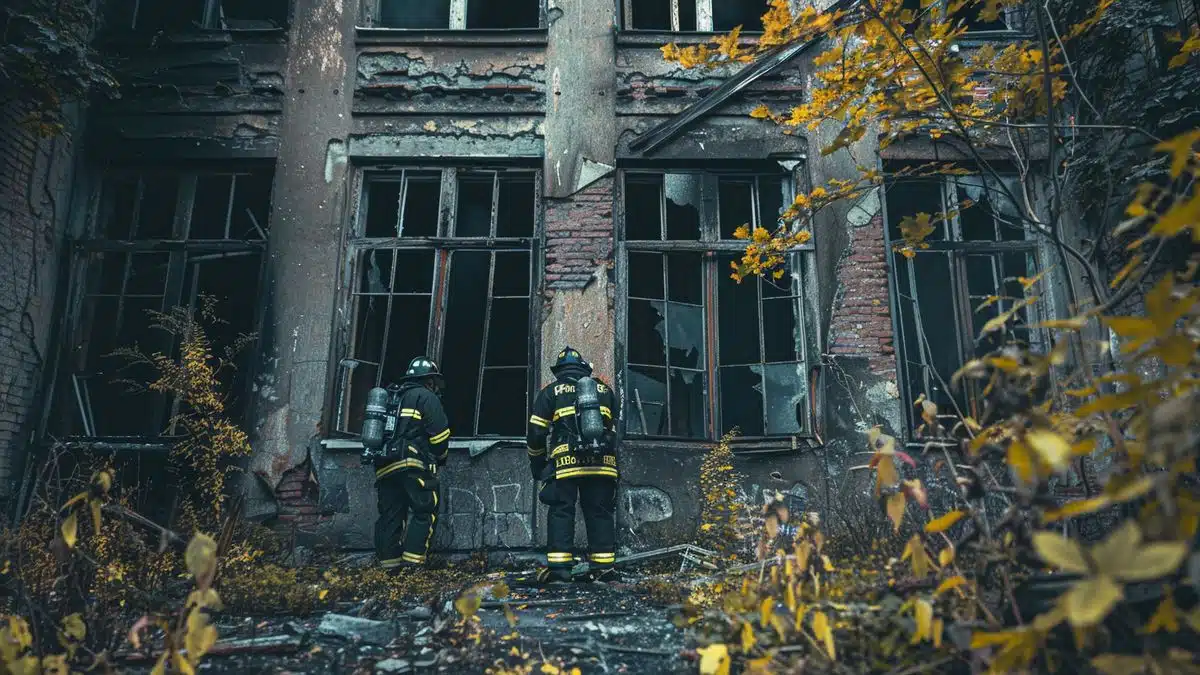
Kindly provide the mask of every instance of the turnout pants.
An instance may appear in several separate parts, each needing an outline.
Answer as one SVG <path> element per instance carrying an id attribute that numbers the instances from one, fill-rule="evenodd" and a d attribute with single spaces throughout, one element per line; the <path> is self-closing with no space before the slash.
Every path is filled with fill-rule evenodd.
<path id="1" fill-rule="evenodd" d="M 397 471 L 378 479 L 376 483 L 379 515 L 375 528 L 375 541 L 377 557 L 384 569 L 392 569 L 406 565 L 425 563 L 435 526 L 439 501 L 437 478 L 427 472 Z"/>
<path id="2" fill-rule="evenodd" d="M 547 528 L 548 544 L 547 562 L 550 568 L 570 568 L 574 566 L 573 545 L 575 526 L 576 502 L 581 508 L 587 533 L 588 549 L 588 559 L 593 569 L 610 568 L 615 561 L 615 514 L 617 481 L 610 477 L 587 476 L 583 477 L 550 480 L 542 490 L 540 500 L 549 507 Z"/>

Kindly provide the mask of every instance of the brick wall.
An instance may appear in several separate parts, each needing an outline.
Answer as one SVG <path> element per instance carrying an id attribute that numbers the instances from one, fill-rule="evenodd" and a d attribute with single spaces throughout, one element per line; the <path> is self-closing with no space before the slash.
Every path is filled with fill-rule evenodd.
<path id="1" fill-rule="evenodd" d="M 278 501 L 279 508 L 278 523 L 284 527 L 313 525 L 322 520 L 319 503 L 320 491 L 311 462 L 307 461 L 284 472 L 275 493 Z"/>
<path id="2" fill-rule="evenodd" d="M 70 180 L 71 144 L 67 138 L 41 139 L 20 124 L 24 116 L 23 108 L 14 104 L 0 104 L 0 243 L 0 342 L 0 498 L 12 495 L 16 458 L 27 450 L 27 439 L 38 414 L 41 378 L 48 356 L 48 337 L 52 321 L 53 295 L 62 237 L 57 224 L 65 223 L 64 184 Z"/>
<path id="3" fill-rule="evenodd" d="M 604 178 L 566 199 L 545 200 L 545 225 L 547 242 L 545 279 L 548 289 L 584 288 L 589 283 L 597 266 L 611 260 L 613 248 L 613 178 Z"/>
<path id="4" fill-rule="evenodd" d="M 888 298 L 887 264 L 883 228 L 883 216 L 879 212 L 863 226 L 850 228 L 851 240 L 848 253 L 839 263 L 837 273 L 839 289 L 835 300 L 830 333 L 830 351 L 835 355 L 867 358 L 872 372 L 882 376 L 896 376 L 893 329 Z"/>

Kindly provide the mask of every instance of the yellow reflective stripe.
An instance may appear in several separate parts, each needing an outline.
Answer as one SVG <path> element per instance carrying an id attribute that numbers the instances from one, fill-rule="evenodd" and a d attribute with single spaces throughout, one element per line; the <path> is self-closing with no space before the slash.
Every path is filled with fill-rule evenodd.
<path id="1" fill-rule="evenodd" d="M 385 568 L 398 566 L 402 562 L 402 558 L 398 558 L 386 559 L 380 561 L 381 566 L 385 567 Z"/>
<path id="2" fill-rule="evenodd" d="M 616 478 L 619 476 L 617 469 L 610 467 L 577 467 L 575 468 L 567 469 L 556 472 L 555 477 L 559 479 L 586 476 L 606 476 Z"/>
<path id="3" fill-rule="evenodd" d="M 602 415 L 611 419 L 612 417 L 612 413 L 611 409 L 605 406 L 600 406 L 600 411 Z"/>
<path id="4" fill-rule="evenodd" d="M 426 559 L 425 555 L 418 554 L 405 552 L 402 556 L 403 561 L 407 562 L 416 563 L 423 563 Z"/>
<path id="5" fill-rule="evenodd" d="M 422 419 L 420 411 L 415 409 L 408 408 L 400 409 L 400 417 L 407 417 L 419 420 Z"/>
<path id="6" fill-rule="evenodd" d="M 588 556 L 592 562 L 603 563 L 610 563 L 615 562 L 615 553 L 593 553 Z"/>
<path id="7" fill-rule="evenodd" d="M 549 426 L 549 421 L 536 415 L 532 415 L 529 420 L 529 423 L 538 426 L 545 428 Z"/>
<path id="8" fill-rule="evenodd" d="M 404 459 L 387 465 L 376 470 L 375 474 L 378 479 L 401 469 L 408 468 L 425 469 L 425 464 L 421 461 L 417 459 Z"/>
<path id="9" fill-rule="evenodd" d="M 421 487 L 425 487 L 425 483 L 424 480 L 418 477 L 416 479 L 418 483 Z"/>
<path id="10" fill-rule="evenodd" d="M 546 451 L 546 448 L 539 449 L 535 449 L 530 447 L 527 452 L 529 456 L 534 457 L 545 455 Z"/>
<path id="11" fill-rule="evenodd" d="M 575 411 L 573 407 L 567 407 L 556 410 L 553 416 L 553 420 L 556 421 L 563 417 L 575 415 Z"/>
<path id="12" fill-rule="evenodd" d="M 448 439 L 451 435 L 451 431 L 448 427 L 447 429 L 440 433 L 434 436 L 430 437 L 430 442 L 434 444 L 440 443 Z"/>
<path id="13" fill-rule="evenodd" d="M 569 444 L 562 444 L 555 447 L 551 453 L 551 458 L 556 457 L 569 451 Z"/>
<path id="14" fill-rule="evenodd" d="M 568 552 L 551 552 L 547 554 L 547 560 L 552 563 L 559 562 L 573 562 L 574 558 L 573 554 Z"/>

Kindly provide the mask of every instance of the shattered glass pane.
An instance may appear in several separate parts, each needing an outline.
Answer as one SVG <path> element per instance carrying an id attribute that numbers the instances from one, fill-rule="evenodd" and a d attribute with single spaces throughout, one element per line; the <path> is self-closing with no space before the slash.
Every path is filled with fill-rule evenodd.
<path id="1" fill-rule="evenodd" d="M 763 382 L 761 365 L 723 366 L 719 372 L 721 435 L 726 434 L 737 426 L 742 436 L 754 437 L 764 435 Z"/>
<path id="2" fill-rule="evenodd" d="M 669 365 L 687 368 L 702 368 L 704 364 L 705 332 L 703 307 L 678 303 L 666 302 L 667 338 L 669 345 Z M 662 307 L 661 303 L 655 303 L 657 309 Z"/>
<path id="3" fill-rule="evenodd" d="M 529 337 L 529 302 L 526 298 L 493 299 L 488 328 L 486 365 L 491 366 L 524 366 L 528 363 Z"/>
<path id="4" fill-rule="evenodd" d="M 136 238 L 140 240 L 173 238 L 175 213 L 178 200 L 179 176 L 172 174 L 150 174 L 143 177 L 143 190 L 137 228 Z"/>
<path id="5" fill-rule="evenodd" d="M 488 237 L 491 232 L 492 201 L 494 180 L 492 174 L 461 174 L 458 180 L 458 203 L 455 236 L 462 237 Z"/>
<path id="6" fill-rule="evenodd" d="M 712 9 L 713 13 L 713 31 L 729 31 L 738 26 L 742 26 L 742 33 L 763 31 L 762 15 L 768 10 L 766 0 L 714 0 Z"/>
<path id="7" fill-rule="evenodd" d="M 367 190 L 367 208 L 364 237 L 373 238 L 392 238 L 397 236 L 399 205 L 399 201 L 402 184 L 400 181 L 391 181 L 377 180 L 369 183 Z"/>
<path id="8" fill-rule="evenodd" d="M 718 282 L 719 347 L 718 362 L 723 365 L 760 363 L 760 352 L 759 329 L 760 324 L 758 282 L 754 279 L 748 279 L 739 284 L 724 273 L 734 256 L 722 256 L 718 261 L 718 268 L 721 272 Z"/>
<path id="9" fill-rule="evenodd" d="M 766 386 L 765 394 L 766 408 L 766 429 L 768 435 L 779 435 L 803 433 L 804 425 L 800 422 L 807 419 L 809 410 L 808 395 L 808 376 L 804 364 L 799 363 L 791 364 L 781 363 L 764 366 Z"/>
<path id="10" fill-rule="evenodd" d="M 627 428 L 630 434 L 638 435 L 669 436 L 665 407 L 667 395 L 666 382 L 666 369 L 641 366 L 629 366 L 627 373 L 627 396 L 625 396 Z"/>
<path id="11" fill-rule="evenodd" d="M 905 218 L 914 218 L 920 213 L 926 213 L 934 217 L 945 209 L 943 205 L 943 177 L 939 176 L 906 178 L 889 182 L 886 187 L 885 199 L 888 224 L 891 242 L 902 242 L 901 225 Z M 934 231 L 925 238 L 930 241 L 945 239 L 945 224 L 940 222 L 934 226 Z"/>
<path id="12" fill-rule="evenodd" d="M 380 0 L 378 25 L 382 27 L 412 29 L 449 29 L 450 17 L 450 0 Z"/>
<path id="13" fill-rule="evenodd" d="M 764 361 L 768 363 L 793 361 L 801 358 L 801 336 L 799 330 L 799 303 L 797 299 L 769 299 L 762 302 L 764 355 Z"/>
<path id="14" fill-rule="evenodd" d="M 388 294 L 391 290 L 395 251 L 391 249 L 374 249 L 364 251 L 360 259 L 360 275 L 359 294 Z"/>
<path id="15" fill-rule="evenodd" d="M 491 255 L 488 251 L 455 251 L 451 257 L 449 284 L 447 290 L 448 301 L 444 331 L 447 347 L 452 346 L 453 358 L 443 360 L 442 366 L 446 383 L 445 401 L 447 413 L 451 418 L 451 427 L 461 429 L 460 435 L 469 436 L 475 434 L 476 404 L 479 382 L 479 370 L 484 348 L 484 321 L 486 314 Z"/>
<path id="16" fill-rule="evenodd" d="M 532 174 L 524 175 L 501 175 L 499 182 L 497 225 L 497 237 L 532 237 L 535 217 L 535 189 L 534 178 Z M 536 7 L 535 9 L 535 26 L 536 24 Z"/>
<path id="17" fill-rule="evenodd" d="M 367 296 L 359 296 L 357 300 L 353 358 L 377 364 L 382 361 L 383 349 L 383 342 L 389 303 L 389 299 L 385 297 Z"/>
<path id="18" fill-rule="evenodd" d="M 998 237 L 992 209 L 993 196 L 990 190 L 984 188 L 984 182 L 980 176 L 957 176 L 955 180 L 957 199 L 959 211 L 959 224 L 963 241 L 996 241 Z M 968 200 L 972 204 L 964 208 L 963 206 Z"/>
<path id="19" fill-rule="evenodd" d="M 629 297 L 660 299 L 664 299 L 663 254 L 656 253 L 630 252 L 628 258 Z"/>
<path id="20" fill-rule="evenodd" d="M 527 399 L 528 393 L 527 372 L 525 368 L 489 368 L 484 371 L 482 383 L 482 399 L 485 403 L 479 412 L 479 435 L 496 435 L 514 437 L 521 437 L 525 435 L 528 412 Z"/>
<path id="21" fill-rule="evenodd" d="M 666 239 L 671 240 L 700 240 L 700 223 L 702 200 L 702 177 L 697 174 L 664 174 L 664 192 L 666 199 L 666 216 L 667 228 Z"/>
<path id="22" fill-rule="evenodd" d="M 753 230 L 756 224 L 753 215 L 753 189 L 754 185 L 752 179 L 720 178 L 718 185 L 718 203 L 720 236 L 724 239 L 732 239 L 735 230 L 744 225 Z"/>
<path id="23" fill-rule="evenodd" d="M 268 172 L 236 176 L 229 236 L 234 239 L 245 240 L 265 240 L 269 224 L 268 220 L 273 176 Z"/>
<path id="24" fill-rule="evenodd" d="M 202 175 L 197 178 L 195 197 L 188 236 L 191 239 L 227 239 L 227 226 L 231 203 L 234 176 L 229 175 Z"/>
<path id="25" fill-rule="evenodd" d="M 431 250 L 402 250 L 395 250 L 396 255 L 395 282 L 392 290 L 396 293 L 419 293 L 428 294 L 432 293 L 434 282 L 433 278 L 434 272 L 435 252 Z"/>
<path id="26" fill-rule="evenodd" d="M 495 253 L 495 269 L 493 283 L 493 297 L 529 297 L 531 268 L 530 261 L 530 253 L 526 251 L 503 251 Z"/>
<path id="27" fill-rule="evenodd" d="M 693 438 L 706 438 L 706 414 L 707 390 L 705 373 L 701 371 L 693 371 L 671 368 L 670 373 L 669 401 L 670 435 L 674 437 Z"/>
<path id="28" fill-rule="evenodd" d="M 406 182 L 401 229 L 401 237 L 437 237 L 439 219 L 439 207 L 441 187 L 441 178 L 439 172 L 406 172 Z"/>
<path id="29" fill-rule="evenodd" d="M 628 327 L 627 358 L 630 363 L 660 366 L 666 365 L 665 330 L 665 314 L 662 302 L 637 299 L 630 299 L 628 305 Z"/>
<path id="30" fill-rule="evenodd" d="M 540 15 L 539 0 L 506 0 L 502 2 L 483 0 L 475 0 L 467 3 L 466 29 L 504 29 L 535 28 L 539 27 Z"/>
<path id="31" fill-rule="evenodd" d="M 98 231 L 100 235 L 108 239 L 121 240 L 130 240 L 134 222 L 134 214 L 137 198 L 138 183 L 136 179 L 113 179 L 106 185 L 100 219 L 101 225 Z"/>
<path id="32" fill-rule="evenodd" d="M 662 215 L 661 210 L 662 176 L 631 175 L 626 178 L 625 189 L 625 239 L 630 240 L 645 240 L 658 241 L 662 239 Z"/>

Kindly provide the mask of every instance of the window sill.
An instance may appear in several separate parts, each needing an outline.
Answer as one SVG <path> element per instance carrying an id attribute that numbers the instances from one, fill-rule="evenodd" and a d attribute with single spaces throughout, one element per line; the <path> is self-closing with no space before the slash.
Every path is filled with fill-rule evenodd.
<path id="1" fill-rule="evenodd" d="M 509 448 L 526 448 L 525 439 L 513 437 L 503 438 L 471 439 L 459 441 L 450 441 L 449 446 L 450 450 L 464 450 L 468 452 L 470 457 L 476 457 L 486 453 L 491 450 Z M 354 438 L 332 438 L 319 441 L 323 448 L 334 453 L 345 454 L 358 454 L 362 452 L 363 446 L 360 439 Z"/>
<path id="2" fill-rule="evenodd" d="M 156 31 L 127 31 L 111 32 L 102 36 L 99 41 L 102 46 L 123 46 L 142 47 L 149 46 L 153 43 L 162 46 L 221 46 L 244 42 L 258 42 L 265 41 L 282 42 L 287 33 L 286 28 L 224 29 L 198 29 L 188 31 L 168 32 L 160 34 Z"/>
<path id="3" fill-rule="evenodd" d="M 737 440 L 731 444 L 732 452 L 738 456 L 800 453 L 802 452 L 819 450 L 823 447 L 817 438 L 809 436 L 787 437 L 767 439 Z M 666 449 L 671 450 L 680 450 L 692 452 L 705 451 L 715 446 L 717 442 L 705 440 L 659 439 L 643 437 L 625 437 L 620 444 L 622 449 L 637 451 Z"/>
<path id="4" fill-rule="evenodd" d="M 449 46 L 512 46 L 545 47 L 549 41 L 547 28 L 495 29 L 413 29 L 370 27 L 356 27 L 356 46 L 384 45 Z"/>

